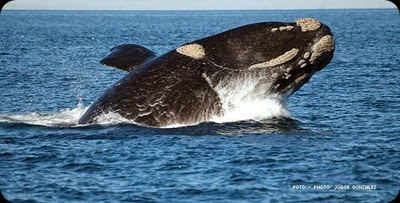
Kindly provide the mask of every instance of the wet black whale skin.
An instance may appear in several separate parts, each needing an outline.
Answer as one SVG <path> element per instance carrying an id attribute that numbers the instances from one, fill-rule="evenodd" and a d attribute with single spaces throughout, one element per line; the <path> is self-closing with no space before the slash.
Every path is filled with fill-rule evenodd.
<path id="1" fill-rule="evenodd" d="M 5 5 L 9 2 L 14 1 L 12 0 L 0 0 L 0 12 L 1 12 Z"/>
<path id="2" fill-rule="evenodd" d="M 205 49 L 205 58 L 197 59 L 184 55 L 173 50 L 158 57 L 147 61 L 133 69 L 106 91 L 96 100 L 79 120 L 80 124 L 94 123 L 96 117 L 102 114 L 111 112 L 118 113 L 122 116 L 135 122 L 149 126 L 159 127 L 174 124 L 191 124 L 208 120 L 213 116 L 223 114 L 220 98 L 213 88 L 225 78 L 236 78 L 241 74 L 247 74 L 250 66 L 273 59 L 294 48 L 298 48 L 301 55 L 316 39 L 326 35 L 332 35 L 329 28 L 322 24 L 319 30 L 304 32 L 294 23 L 270 22 L 264 22 L 244 26 L 191 42 L 186 44 L 199 44 Z M 276 91 L 282 91 L 305 71 L 296 69 L 291 73 L 293 77 L 288 80 L 283 79 L 279 81 L 281 87 Z M 321 70 L 330 61 L 332 54 L 330 54 L 330 58 L 323 63 L 314 65 L 310 70 Z M 293 26 L 293 30 L 272 32 L 271 28 L 278 28 L 284 26 Z M 255 69 L 251 71 L 262 71 L 262 69 Z M 208 77 L 210 81 L 205 80 L 204 75 Z"/>

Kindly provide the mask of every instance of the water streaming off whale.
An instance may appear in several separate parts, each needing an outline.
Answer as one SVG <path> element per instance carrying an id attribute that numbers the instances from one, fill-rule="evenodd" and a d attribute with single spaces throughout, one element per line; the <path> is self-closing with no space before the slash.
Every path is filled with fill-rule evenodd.
<path id="1" fill-rule="evenodd" d="M 100 115 L 95 124 L 78 124 L 78 121 L 88 108 L 80 104 L 75 108 L 69 109 L 69 108 L 54 112 L 31 112 L 20 114 L 0 114 L 0 123 L 7 124 L 23 124 L 53 127 L 80 127 L 94 125 L 102 125 L 107 126 L 121 124 L 127 124 L 140 125 L 131 120 L 127 119 L 116 113 L 109 113 Z M 271 98 L 271 99 L 244 101 L 235 101 L 240 108 L 236 108 L 221 117 L 214 117 L 210 122 L 221 123 L 225 123 L 254 120 L 255 121 L 260 121 L 277 118 L 289 118 L 289 112 L 279 100 Z M 164 128 L 169 128 L 184 127 L 184 125 L 178 123 L 170 126 L 164 126 Z"/>

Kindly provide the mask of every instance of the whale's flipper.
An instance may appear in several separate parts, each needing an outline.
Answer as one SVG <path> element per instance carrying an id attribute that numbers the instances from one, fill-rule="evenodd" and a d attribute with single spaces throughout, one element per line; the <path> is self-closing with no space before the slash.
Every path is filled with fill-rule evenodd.
<path id="1" fill-rule="evenodd" d="M 110 49 L 111 53 L 110 53 L 100 61 L 101 64 L 118 68 L 129 72 L 131 70 L 135 67 L 140 65 L 146 61 L 155 57 L 156 57 L 155 53 L 152 51 L 142 46 L 131 44 L 123 44 Z"/>

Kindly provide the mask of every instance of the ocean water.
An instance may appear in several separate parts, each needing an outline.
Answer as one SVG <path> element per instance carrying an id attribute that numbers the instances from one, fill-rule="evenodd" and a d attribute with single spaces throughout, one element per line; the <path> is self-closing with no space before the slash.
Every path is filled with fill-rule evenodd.
<path id="1" fill-rule="evenodd" d="M 394 9 L 382 10 L 315 10 L 293 11 L 106 11 L 3 11 L 0 16 L 0 190 L 11 202 L 284 202 L 386 202 L 394 199 L 400 189 L 400 52 L 400 24 L 398 11 Z M 284 104 L 274 105 L 268 104 L 272 117 L 266 116 L 262 119 L 252 119 L 252 110 L 241 112 L 223 120 L 173 128 L 149 128 L 129 123 L 118 117 L 107 116 L 98 125 L 78 126 L 77 121 L 86 108 L 105 90 L 126 72 L 102 66 L 98 62 L 113 46 L 124 43 L 134 43 L 148 47 L 159 55 L 184 43 L 242 25 L 266 21 L 285 21 L 292 22 L 301 17 L 315 17 L 330 26 L 336 38 L 335 56 L 329 66 L 317 74 Z M 345 188 L 335 188 L 343 184 Z"/>

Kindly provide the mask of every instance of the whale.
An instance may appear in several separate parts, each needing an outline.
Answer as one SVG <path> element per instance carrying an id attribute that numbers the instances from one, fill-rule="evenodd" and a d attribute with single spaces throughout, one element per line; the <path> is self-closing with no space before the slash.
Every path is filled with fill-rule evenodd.
<path id="1" fill-rule="evenodd" d="M 163 127 L 177 124 L 188 125 L 209 121 L 218 116 L 222 116 L 231 108 L 235 108 L 231 101 L 232 98 L 238 99 L 258 99 L 272 96 L 284 100 L 308 82 L 313 74 L 321 70 L 329 64 L 334 55 L 335 43 L 333 34 L 328 26 L 313 18 L 301 18 L 293 22 L 264 22 L 249 24 L 183 44 L 168 52 L 159 56 L 154 52 L 142 46 L 134 44 L 123 44 L 112 48 L 110 53 L 100 61 L 103 65 L 111 66 L 128 72 L 120 79 L 99 96 L 79 119 L 78 124 L 91 124 L 96 123 L 101 115 L 115 113 L 140 125 L 155 127 Z"/>
<path id="2" fill-rule="evenodd" d="M 394 4 L 398 10 L 400 14 L 400 2 L 397 0 L 386 0 Z"/>
<path id="3" fill-rule="evenodd" d="M 2 10 L 6 4 L 14 0 L 2 0 L 0 3 L 0 14 Z"/>

